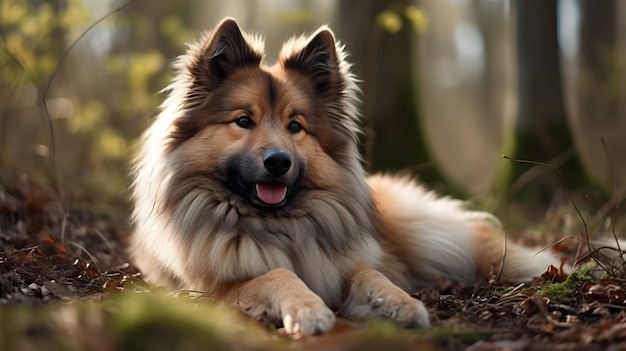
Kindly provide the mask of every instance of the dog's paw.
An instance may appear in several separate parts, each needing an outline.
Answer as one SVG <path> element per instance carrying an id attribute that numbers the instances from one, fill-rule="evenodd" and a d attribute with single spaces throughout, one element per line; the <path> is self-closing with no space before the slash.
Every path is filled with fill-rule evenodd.
<path id="1" fill-rule="evenodd" d="M 284 304 L 281 312 L 283 324 L 286 332 L 289 334 L 303 333 L 309 335 L 318 335 L 326 332 L 332 329 L 335 323 L 335 314 L 325 305 L 321 299 L 312 299 L 308 300 L 300 301 L 292 301 Z"/>
<path id="2" fill-rule="evenodd" d="M 392 320 L 398 325 L 405 328 L 425 328 L 430 327 L 429 315 L 423 303 L 419 300 L 414 298 L 399 288 L 390 284 L 386 284 L 373 289 L 364 291 L 361 295 L 357 290 L 353 290 L 351 294 L 342 308 L 341 311 L 346 317 L 354 319 L 367 319 L 371 318 L 385 320 Z"/>
<path id="3" fill-rule="evenodd" d="M 392 320 L 401 327 L 406 328 L 425 328 L 430 327 L 429 315 L 423 303 L 419 300 L 412 297 L 403 291 L 394 292 L 383 296 L 376 296 L 374 293 L 368 294 L 368 303 L 371 315 L 375 318 L 379 319 Z"/>

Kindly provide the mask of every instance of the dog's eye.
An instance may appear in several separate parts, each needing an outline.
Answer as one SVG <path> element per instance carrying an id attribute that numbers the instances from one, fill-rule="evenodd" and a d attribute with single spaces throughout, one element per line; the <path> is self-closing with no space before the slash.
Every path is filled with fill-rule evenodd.
<path id="1" fill-rule="evenodd" d="M 291 121 L 288 125 L 287 128 L 291 134 L 296 134 L 302 131 L 303 130 L 303 126 L 299 122 L 295 121 Z"/>
<path id="2" fill-rule="evenodd" d="M 250 129 L 254 127 L 254 123 L 250 117 L 245 115 L 238 117 L 235 121 L 236 124 L 240 127 L 244 129 Z"/>

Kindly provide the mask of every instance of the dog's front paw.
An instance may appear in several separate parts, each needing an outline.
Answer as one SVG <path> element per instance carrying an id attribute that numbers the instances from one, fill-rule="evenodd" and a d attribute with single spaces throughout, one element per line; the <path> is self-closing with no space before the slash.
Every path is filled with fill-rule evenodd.
<path id="1" fill-rule="evenodd" d="M 384 296 L 380 295 L 376 296 L 372 291 L 368 296 L 367 302 L 369 306 L 370 313 L 374 318 L 381 319 L 386 319 L 395 321 L 400 326 L 406 328 L 423 328 L 430 327 L 429 315 L 423 303 L 419 300 L 412 297 L 403 291 L 394 291 L 394 293 L 390 293 Z"/>
<path id="2" fill-rule="evenodd" d="M 365 270 L 356 274 L 353 279 L 349 294 L 341 309 L 341 314 L 352 319 L 367 319 L 371 318 L 388 320 L 392 320 L 401 327 L 410 328 L 425 328 L 430 326 L 429 317 L 427 310 L 421 301 L 412 297 L 407 293 L 393 284 L 385 277 L 380 273 L 374 270 Z"/>
<path id="3" fill-rule="evenodd" d="M 292 334 L 301 333 L 309 335 L 318 335 L 326 332 L 332 329 L 335 323 L 335 315 L 324 303 L 321 299 L 310 298 L 306 300 L 294 301 L 286 302 L 281 310 L 283 324 L 287 333 Z"/>

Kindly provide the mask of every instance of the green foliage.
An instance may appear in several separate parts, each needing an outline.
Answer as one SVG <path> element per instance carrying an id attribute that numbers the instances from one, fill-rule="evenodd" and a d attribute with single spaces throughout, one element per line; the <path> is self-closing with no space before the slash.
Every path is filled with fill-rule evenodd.
<path id="1" fill-rule="evenodd" d="M 542 287 L 540 292 L 543 296 L 554 299 L 566 299 L 573 296 L 579 292 L 584 283 L 595 283 L 595 281 L 588 271 L 573 271 L 564 282 L 548 284 Z"/>
<path id="2" fill-rule="evenodd" d="M 425 33 L 428 27 L 428 19 L 422 10 L 415 6 L 407 6 L 404 11 L 386 10 L 378 14 L 376 18 L 376 23 L 386 31 L 390 33 L 398 33 L 403 27 L 403 17 L 407 19 L 415 31 L 419 34 Z"/>
<path id="3" fill-rule="evenodd" d="M 69 118 L 67 124 L 67 131 L 73 134 L 89 133 L 95 129 L 99 129 L 104 125 L 107 112 L 107 108 L 100 101 L 90 100 L 78 106 L 78 110 L 73 117 Z"/>
<path id="4" fill-rule="evenodd" d="M 0 350 L 75 350 L 98 349 L 147 350 L 271 350 L 284 349 L 281 342 L 271 337 L 260 325 L 238 313 L 234 309 L 224 305 L 218 305 L 208 300 L 194 301 L 187 298 L 167 296 L 161 293 L 126 293 L 110 297 L 102 302 L 87 301 L 41 307 L 23 305 L 13 306 L 0 306 L 0 333 Z"/>
<path id="5" fill-rule="evenodd" d="M 153 93 L 163 88 L 157 88 L 154 79 L 158 73 L 162 72 L 165 65 L 165 58 L 161 53 L 155 50 L 143 52 L 135 52 L 130 55 L 124 54 L 109 56 L 106 69 L 108 74 L 120 76 L 121 80 L 125 80 L 124 85 L 127 89 L 124 93 L 117 96 L 119 103 L 123 104 L 126 113 L 145 113 L 153 110 L 158 105 L 159 97 Z"/>
<path id="6" fill-rule="evenodd" d="M 408 6 L 405 11 L 405 16 L 411 23 L 416 32 L 421 34 L 426 32 L 428 28 L 428 19 L 423 11 L 421 11 L 418 7 L 414 6 Z"/>
<path id="7" fill-rule="evenodd" d="M 174 44 L 178 43 L 182 49 L 183 43 L 187 43 L 192 41 L 195 39 L 196 35 L 191 31 L 185 27 L 183 20 L 180 16 L 174 15 L 168 15 L 161 21 L 160 28 L 161 33 L 170 40 L 170 42 Z"/>
<path id="8" fill-rule="evenodd" d="M 87 13 L 80 0 L 68 0 L 65 9 L 56 9 L 53 2 L 45 2 L 38 5 L 31 5 L 27 2 L 16 0 L 4 0 L 0 5 L 0 33 L 2 33 L 2 49 L 3 53 L 0 57 L 0 66 L 5 67 L 0 83 L 2 85 L 13 82 L 25 69 L 33 83 L 39 84 L 47 79 L 59 63 L 58 51 L 60 42 L 66 40 L 64 36 L 56 36 L 51 34 L 69 32 L 68 29 L 85 21 L 88 17 Z"/>
<path id="9" fill-rule="evenodd" d="M 183 350 L 206 349 L 223 350 L 232 349 L 236 343 L 239 348 L 244 347 L 251 348 L 252 344 L 264 343 L 267 347 L 273 344 L 264 332 L 250 320 L 245 318 L 233 309 L 224 305 L 216 305 L 205 300 L 197 303 L 184 298 L 175 298 L 152 293 L 133 296 L 127 294 L 113 304 L 118 311 L 114 317 L 113 324 L 115 332 L 123 349 L 136 350 Z"/>
<path id="10" fill-rule="evenodd" d="M 388 349 L 392 350 L 435 349 L 462 349 L 486 337 L 480 333 L 438 328 L 415 330 L 400 329 L 392 323 L 372 321 L 361 326 L 347 325 L 344 320 L 343 325 L 323 336 L 294 340 L 268 329 L 261 323 L 246 317 L 234 308 L 203 298 L 174 297 L 160 292 L 148 292 L 136 293 L 127 291 L 116 295 L 109 295 L 101 301 L 87 300 L 35 307 L 22 304 L 14 306 L 0 305 L 0 350 L 74 350 L 97 349 L 144 350 L 294 350 L 298 349 L 375 350 Z"/>
<path id="11" fill-rule="evenodd" d="M 88 4 L 80 0 L 37 2 L 5 0 L 0 3 L 0 112 L 2 119 L 0 138 L 0 164 L 9 166 L 37 181 L 51 183 L 51 174 L 58 173 L 66 191 L 74 196 L 93 196 L 110 199 L 125 198 L 129 182 L 127 173 L 135 139 L 145 128 L 148 116 L 155 113 L 162 98 L 157 92 L 168 84 L 168 61 L 184 49 L 184 43 L 193 39 L 192 31 L 185 27 L 186 20 L 179 12 L 169 11 L 168 6 L 184 6 L 184 4 L 140 4 L 134 13 L 103 13 L 95 17 Z M 168 14 L 159 22 L 154 22 L 154 15 L 145 11 L 141 7 L 162 8 Z M 54 129 L 55 147 L 50 136 L 50 129 L 42 103 L 44 99 Z M 5 166 L 0 176 L 10 174 Z M 84 32 L 94 23 L 93 32 Z M 49 150 L 45 154 L 36 150 Z"/>
<path id="12" fill-rule="evenodd" d="M 394 11 L 387 10 L 380 13 L 377 17 L 377 24 L 390 33 L 396 33 L 400 31 L 403 25 L 401 17 Z"/>
<path id="13" fill-rule="evenodd" d="M 275 14 L 276 19 L 285 23 L 307 23 L 313 21 L 313 11 L 306 9 L 295 9 L 293 10 L 285 11 L 281 11 Z"/>

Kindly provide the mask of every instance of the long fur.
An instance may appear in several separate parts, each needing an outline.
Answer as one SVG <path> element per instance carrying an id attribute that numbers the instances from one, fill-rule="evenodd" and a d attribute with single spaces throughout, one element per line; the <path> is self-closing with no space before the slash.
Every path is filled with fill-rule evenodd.
<path id="1" fill-rule="evenodd" d="M 134 168 L 133 199 L 134 232 L 130 248 L 133 259 L 149 281 L 172 288 L 184 288 L 212 292 L 227 299 L 236 290 L 238 301 L 251 316 L 267 314 L 282 321 L 293 332 L 317 333 L 330 329 L 334 318 L 323 305 L 342 306 L 341 311 L 348 317 L 363 318 L 380 316 L 381 305 L 372 296 L 378 293 L 385 302 L 400 301 L 398 307 L 389 305 L 385 316 L 405 326 L 428 326 L 425 308 L 395 286 L 407 291 L 431 284 L 438 276 L 458 281 L 474 281 L 500 265 L 505 242 L 498 220 L 485 213 L 466 211 L 462 202 L 437 196 L 409 178 L 385 175 L 366 176 L 357 150 L 359 90 L 342 46 L 325 25 L 309 37 L 296 37 L 285 44 L 274 67 L 262 66 L 263 46 L 261 39 L 241 33 L 234 20 L 228 18 L 194 44 L 173 64 L 176 72 L 160 114 L 142 137 Z M 255 207 L 245 195 L 233 190 L 242 184 L 240 177 L 268 177 L 260 161 L 264 149 L 282 149 L 294 159 L 290 171 L 278 180 L 290 184 L 285 205 L 271 209 Z M 546 253 L 534 257 L 534 251 L 509 244 L 503 274 L 504 279 L 526 280 L 558 260 Z M 291 292 L 311 304 L 307 306 L 273 301 L 271 289 L 288 301 Z M 283 125 L 293 119 L 303 122 L 304 131 L 289 135 Z M 247 130 L 235 126 L 238 114 L 252 117 L 255 127 Z"/>

